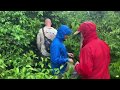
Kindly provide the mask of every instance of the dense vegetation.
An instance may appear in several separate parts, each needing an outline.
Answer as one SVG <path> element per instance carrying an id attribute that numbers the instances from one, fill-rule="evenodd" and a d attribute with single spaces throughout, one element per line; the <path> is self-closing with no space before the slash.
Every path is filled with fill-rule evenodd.
<path id="1" fill-rule="evenodd" d="M 108 43 L 111 49 L 111 59 L 110 70 L 111 78 L 119 78 L 120 72 L 120 49 L 119 45 L 120 39 L 120 22 L 119 24 L 120 18 L 120 12 L 116 11 L 66 11 L 0 11 L 0 78 L 9 79 L 13 78 L 18 79 L 57 79 L 57 77 L 51 75 L 51 70 L 50 65 L 49 58 L 41 58 L 39 54 L 39 52 L 36 46 L 36 38 L 38 31 L 44 24 L 44 19 L 49 17 L 52 21 L 53 25 L 53 27 L 57 29 L 61 24 L 65 24 L 72 28 L 72 29 L 74 33 L 77 29 L 80 23 L 84 21 L 90 20 L 94 21 L 97 25 L 98 36 L 102 39 Z M 65 41 L 65 44 L 69 52 L 71 52 L 75 54 L 74 62 L 78 61 L 78 57 L 80 44 L 79 45 L 80 39 L 80 37 L 71 35 L 67 41 Z M 70 75 L 70 71 L 65 75 L 64 79 L 68 79 Z M 49 62 L 48 67 L 45 66 L 46 62 Z"/>

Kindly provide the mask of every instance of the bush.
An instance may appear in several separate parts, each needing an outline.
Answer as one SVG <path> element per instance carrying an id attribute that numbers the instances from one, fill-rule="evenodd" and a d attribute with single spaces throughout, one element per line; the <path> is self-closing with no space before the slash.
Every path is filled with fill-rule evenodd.
<path id="1" fill-rule="evenodd" d="M 98 36 L 106 42 L 107 42 L 110 47 L 111 51 L 111 60 L 110 69 L 111 77 L 116 79 L 116 75 L 119 75 L 119 67 L 120 49 L 119 44 L 120 40 L 119 35 L 120 37 L 120 29 L 119 31 L 120 22 L 119 24 L 120 18 L 120 12 L 108 11 L 57 11 L 0 11 L 0 62 L 0 78 L 14 78 L 19 79 L 17 78 L 23 79 L 34 78 L 41 79 L 45 78 L 50 79 L 58 78 L 55 76 L 53 76 L 49 73 L 51 72 L 50 63 L 49 59 L 41 59 L 41 57 L 37 48 L 36 43 L 36 38 L 39 28 L 43 26 L 44 22 L 43 22 L 45 18 L 51 18 L 53 23 L 53 27 L 57 29 L 61 24 L 65 24 L 69 26 L 73 31 L 73 34 L 77 29 L 79 25 L 79 24 L 85 21 L 90 20 L 94 21 L 96 23 L 97 27 Z M 78 36 L 70 35 L 70 37 L 65 42 L 68 52 L 72 52 L 75 56 L 74 61 L 79 61 L 78 58 L 80 46 L 80 39 L 81 41 L 79 34 Z M 64 78 L 70 78 L 70 73 L 68 72 Z M 47 61 L 49 69 L 48 67 L 47 69 L 45 65 Z"/>
<path id="2" fill-rule="evenodd" d="M 1 75 L 0 73 L 0 78 L 9 79 L 57 79 L 57 77 L 56 76 L 52 76 L 51 71 L 51 67 L 49 62 L 48 67 L 50 68 L 46 68 L 44 63 L 48 62 L 49 59 L 45 58 L 44 60 L 43 57 L 41 62 L 36 62 L 32 61 L 36 58 L 39 58 L 31 51 L 29 51 L 29 52 L 20 57 L 19 55 L 19 57 L 17 56 L 12 59 L 14 60 L 6 59 L 2 58 L 2 56 L 0 56 L 0 71 Z M 12 68 L 10 67 L 13 66 Z"/>
<path id="3" fill-rule="evenodd" d="M 120 61 L 116 61 L 118 62 L 111 63 L 110 68 L 110 72 L 112 80 L 113 79 L 119 79 L 120 77 Z"/>

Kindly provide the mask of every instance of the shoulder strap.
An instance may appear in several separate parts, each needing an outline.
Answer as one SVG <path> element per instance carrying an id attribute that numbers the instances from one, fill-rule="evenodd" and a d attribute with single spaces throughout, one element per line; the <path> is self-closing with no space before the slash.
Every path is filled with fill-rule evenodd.
<path id="1" fill-rule="evenodd" d="M 45 35 L 43 27 L 42 29 L 44 37 L 45 38 L 46 38 L 51 41 L 51 39 L 48 39 Z"/>

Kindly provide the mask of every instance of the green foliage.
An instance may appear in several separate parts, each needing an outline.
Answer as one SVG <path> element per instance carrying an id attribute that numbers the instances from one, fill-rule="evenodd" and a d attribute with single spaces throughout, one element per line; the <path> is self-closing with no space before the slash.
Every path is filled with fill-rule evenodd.
<path id="1" fill-rule="evenodd" d="M 70 63 L 66 63 L 68 64 L 68 71 L 64 73 L 64 74 L 62 79 L 77 79 L 77 76 L 76 78 L 72 78 L 72 75 L 74 71 L 74 65 Z"/>
<path id="2" fill-rule="evenodd" d="M 110 67 L 109 70 L 110 68 L 111 78 L 114 79 L 119 79 L 120 77 L 120 61 L 118 61 L 114 63 L 111 63 Z"/>
<path id="3" fill-rule="evenodd" d="M 56 78 L 56 77 L 51 75 L 50 62 L 48 68 L 45 68 L 44 64 L 48 62 L 48 59 L 42 59 L 42 61 L 38 62 L 36 62 L 36 60 L 38 61 L 39 59 L 36 52 L 34 48 L 37 48 L 34 46 L 33 48 L 33 45 L 36 45 L 32 42 L 36 41 L 36 36 L 40 27 L 43 23 L 37 18 L 41 15 L 42 16 L 41 12 L 35 12 L 37 13 L 37 17 L 32 17 L 35 16 L 33 13 L 29 12 L 30 13 L 23 11 L 25 12 L 19 11 L 1 11 L 0 14 L 0 20 L 1 18 L 0 26 L 1 24 L 0 31 L 0 46 L 1 44 L 0 51 L 0 72 L 0 78 L 13 79 L 42 79 L 46 78 L 49 79 Z M 31 13 L 31 17 L 30 15 Z"/>
<path id="4" fill-rule="evenodd" d="M 1 75 L 0 73 L 0 78 L 11 79 L 57 79 L 57 77 L 56 76 L 52 76 L 51 71 L 51 67 L 49 64 L 47 69 L 46 67 L 45 69 L 44 63 L 48 61 L 48 60 L 49 59 L 45 58 L 46 59 L 42 58 L 42 61 L 38 62 L 34 62 L 32 61 L 36 58 L 39 58 L 32 52 L 34 51 L 29 51 L 29 52 L 20 57 L 15 57 L 13 60 L 5 59 L 1 57 L 0 58 L 0 71 Z M 13 66 L 13 68 L 10 68 L 10 66 Z"/>
<path id="5" fill-rule="evenodd" d="M 120 22 L 119 24 L 120 18 L 120 14 L 119 12 L 109 11 L 0 11 L 0 78 L 13 79 L 11 78 L 20 79 L 57 79 L 57 76 L 52 76 L 51 74 L 50 59 L 48 58 L 41 58 L 41 57 L 36 46 L 36 37 L 39 29 L 43 26 L 45 17 L 46 18 L 48 18 L 52 19 L 53 27 L 57 29 L 61 24 L 65 24 L 69 26 L 73 31 L 73 33 L 77 30 L 79 26 L 82 22 L 90 20 L 95 22 L 97 26 L 97 28 L 98 36 L 106 42 L 107 42 L 110 47 L 111 51 L 111 60 L 110 69 L 111 77 L 114 78 L 120 78 L 115 76 L 120 74 L 119 66 L 120 50 L 119 44 L 120 40 L 120 29 L 119 31 Z M 70 52 L 74 53 L 75 57 L 74 56 L 74 61 L 80 61 L 78 60 L 80 45 L 80 40 L 81 40 L 79 35 L 75 36 L 73 34 L 69 36 L 69 37 L 65 42 L 68 52 Z M 69 79 L 71 75 L 71 71 L 68 71 L 63 78 L 64 79 Z"/>

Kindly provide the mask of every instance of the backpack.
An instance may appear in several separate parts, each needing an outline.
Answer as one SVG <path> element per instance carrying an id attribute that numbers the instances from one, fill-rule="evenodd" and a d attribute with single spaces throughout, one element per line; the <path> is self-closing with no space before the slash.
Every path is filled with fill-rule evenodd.
<path id="1" fill-rule="evenodd" d="M 52 40 L 47 38 L 45 35 L 43 27 L 42 30 L 44 38 L 44 42 L 45 48 L 48 53 L 50 53 L 50 47 Z"/>

